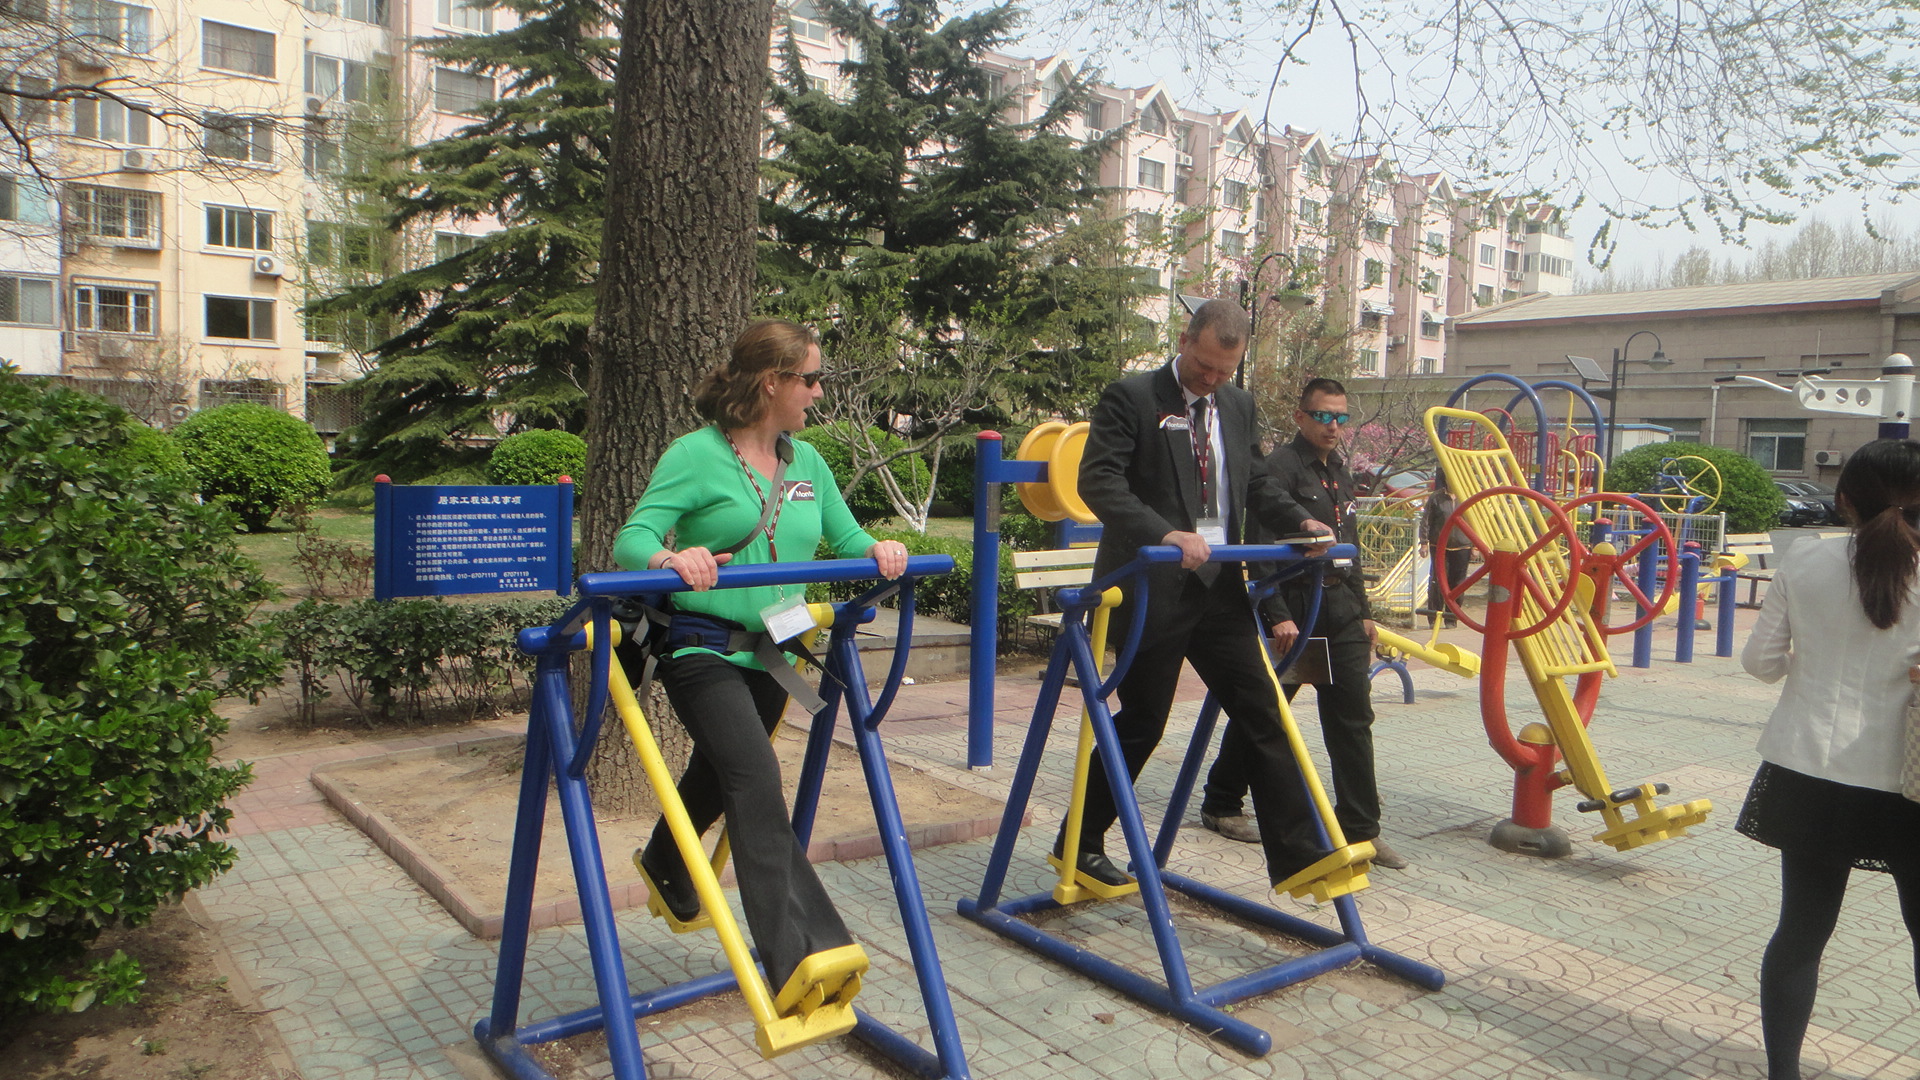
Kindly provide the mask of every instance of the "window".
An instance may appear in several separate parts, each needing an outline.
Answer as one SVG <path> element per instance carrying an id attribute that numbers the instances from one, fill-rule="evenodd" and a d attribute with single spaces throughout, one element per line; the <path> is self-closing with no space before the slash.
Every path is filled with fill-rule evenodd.
<path id="1" fill-rule="evenodd" d="M 335 130 L 335 122 L 328 117 L 309 116 L 305 119 L 303 134 L 303 166 L 308 173 L 322 175 L 340 171 L 342 156 L 340 142 Z"/>
<path id="2" fill-rule="evenodd" d="M 86 234 L 116 242 L 120 245 L 156 248 L 160 245 L 160 203 L 158 194 L 126 189 L 76 185 L 69 188 L 69 225 Z"/>
<path id="3" fill-rule="evenodd" d="M 1318 201 L 1304 197 L 1300 200 L 1299 209 L 1299 217 L 1305 224 L 1319 225 L 1322 221 L 1322 206 Z"/>
<path id="4" fill-rule="evenodd" d="M 1475 298 L 1477 306 L 1491 306 L 1494 302 L 1494 291 L 1492 286 L 1484 284 L 1476 288 Z"/>
<path id="5" fill-rule="evenodd" d="M 273 34 L 211 21 L 202 20 L 202 63 L 204 67 L 228 70 L 272 78 L 275 74 L 275 39 Z"/>
<path id="6" fill-rule="evenodd" d="M 211 246 L 261 251 L 272 251 L 274 213 L 267 211 L 257 211 L 244 208 L 208 205 L 206 209 L 206 243 Z"/>
<path id="7" fill-rule="evenodd" d="M 75 330 L 148 336 L 154 335 L 155 288 L 151 285 L 114 283 L 76 283 L 73 290 L 74 300 L 73 326 Z"/>
<path id="8" fill-rule="evenodd" d="M 147 53 L 151 44 L 151 12 L 148 8 L 114 2 L 110 0 L 69 0 L 68 13 L 74 33 L 94 43 L 108 44 L 132 53 Z"/>
<path id="9" fill-rule="evenodd" d="M 1490 268 L 1496 266 L 1497 254 L 1494 245 L 1482 244 L 1479 249 L 1479 264 Z"/>
<path id="10" fill-rule="evenodd" d="M 1501 303 L 1509 302 L 1518 298 L 1517 290 L 1505 289 L 1501 291 Z"/>
<path id="11" fill-rule="evenodd" d="M 1303 162 L 1302 171 L 1305 179 L 1313 183 L 1321 183 L 1324 177 L 1324 165 L 1317 157 L 1309 157 Z"/>
<path id="12" fill-rule="evenodd" d="M 266 300 L 208 295 L 204 297 L 205 309 L 205 337 L 270 341 L 274 339 L 273 318 L 274 301 Z"/>
<path id="13" fill-rule="evenodd" d="M 435 255 L 437 261 L 443 261 L 477 248 L 483 242 L 483 237 L 471 234 L 441 231 L 435 234 Z"/>
<path id="14" fill-rule="evenodd" d="M 1088 104 L 1086 114 L 1086 124 L 1089 129 L 1095 131 L 1103 131 L 1107 130 L 1106 117 L 1106 101 L 1096 100 Z"/>
<path id="15" fill-rule="evenodd" d="M 1227 156 L 1237 158 L 1246 156 L 1249 144 L 1244 130 L 1238 130 L 1234 133 L 1226 136 L 1223 141 L 1223 151 Z"/>
<path id="16" fill-rule="evenodd" d="M 1515 273 L 1519 271 L 1520 267 L 1520 253 L 1512 250 L 1509 250 L 1504 253 L 1503 265 L 1505 270 L 1510 273 Z"/>
<path id="17" fill-rule="evenodd" d="M 1232 257 L 1244 257 L 1246 248 L 1246 233 L 1232 230 L 1222 230 L 1220 237 L 1220 247 L 1223 254 Z"/>
<path id="18" fill-rule="evenodd" d="M 987 98 L 996 99 L 1004 95 L 1004 76 L 999 73 L 989 73 L 987 77 Z"/>
<path id="19" fill-rule="evenodd" d="M 1778 472 L 1796 472 L 1804 469 L 1807 426 L 1807 420 L 1785 419 L 1752 419 L 1747 421 L 1747 455 L 1765 469 Z"/>
<path id="20" fill-rule="evenodd" d="M 354 270 L 369 270 L 375 268 L 376 262 L 372 229 L 365 225 L 310 221 L 307 228 L 308 259 L 318 265 L 337 269 Z M 458 234 L 439 233 L 438 237 Z"/>
<path id="21" fill-rule="evenodd" d="M 1437 357 L 1423 356 L 1419 358 L 1419 374 L 1427 375 L 1438 374 L 1441 370 L 1441 362 Z"/>
<path id="22" fill-rule="evenodd" d="M 340 0 L 339 13 L 346 18 L 370 24 L 383 26 L 387 24 L 387 0 Z"/>
<path id="23" fill-rule="evenodd" d="M 1374 349 L 1362 348 L 1357 351 L 1357 371 L 1363 375 L 1378 375 L 1380 367 L 1380 355 L 1378 350 Z"/>
<path id="24" fill-rule="evenodd" d="M 210 112 L 203 114 L 203 148 L 207 157 L 231 161 L 270 164 L 273 158 L 273 121 L 265 117 L 242 117 Z"/>
<path id="25" fill-rule="evenodd" d="M 1249 185 L 1235 180 L 1225 180 L 1222 184 L 1222 201 L 1225 206 L 1245 211 L 1248 207 L 1250 190 Z"/>
<path id="26" fill-rule="evenodd" d="M 797 39 L 801 39 L 825 42 L 829 40 L 829 26 L 822 21 L 795 14 L 789 21 L 792 34 Z"/>
<path id="27" fill-rule="evenodd" d="M 1365 234 L 1370 241 L 1386 241 L 1389 227 L 1388 223 L 1376 219 L 1367 221 L 1365 228 Z"/>
<path id="28" fill-rule="evenodd" d="M 1420 336 L 1427 339 L 1436 339 L 1440 338 L 1441 323 L 1430 313 L 1422 313 L 1420 325 Z"/>
<path id="29" fill-rule="evenodd" d="M 809 73 L 804 76 L 809 90 L 830 95 L 831 85 L 827 78 Z"/>
<path id="30" fill-rule="evenodd" d="M 477 113 L 482 104 L 494 99 L 494 80 L 490 77 L 477 75 L 446 68 L 435 68 L 434 95 L 435 108 L 442 112 L 468 114 Z"/>
<path id="31" fill-rule="evenodd" d="M 36 181 L 0 174 L 0 220 L 32 224 L 52 224 L 51 206 Z"/>
<path id="32" fill-rule="evenodd" d="M 1165 164 L 1143 157 L 1138 160 L 1138 187 L 1154 190 L 1165 190 Z"/>
<path id="33" fill-rule="evenodd" d="M 351 102 L 374 102 L 387 100 L 390 83 L 389 68 L 378 55 L 372 63 L 340 59 L 322 54 L 310 53 L 306 55 L 305 89 L 308 94 L 327 99 Z"/>
<path id="34" fill-rule="evenodd" d="M 131 108 L 119 101 L 89 98 L 79 98 L 74 101 L 74 130 L 77 135 L 107 142 L 143 146 L 152 145 L 149 114 L 138 108 Z"/>
<path id="35" fill-rule="evenodd" d="M 1378 179 L 1374 179 L 1369 182 L 1368 191 L 1370 197 L 1376 199 L 1384 197 L 1387 193 L 1387 185 L 1385 181 Z"/>
<path id="36" fill-rule="evenodd" d="M 1669 441 L 1696 443 L 1702 442 L 1703 422 L 1701 418 L 1650 418 L 1644 422 L 1670 429 Z"/>
<path id="37" fill-rule="evenodd" d="M 47 327 L 56 327 L 54 291 L 55 283 L 53 279 L 7 275 L 0 275 L 0 323 Z"/>
<path id="38" fill-rule="evenodd" d="M 1050 108 L 1067 92 L 1067 84 L 1065 79 L 1058 73 L 1042 84 L 1039 95 L 1042 105 Z"/>
<path id="39" fill-rule="evenodd" d="M 1545 254 L 1529 254 L 1524 256 L 1522 265 L 1525 270 L 1566 277 L 1571 277 L 1573 272 L 1573 261 L 1563 257 Z"/>
<path id="40" fill-rule="evenodd" d="M 1295 271 L 1300 272 L 1312 267 L 1317 267 L 1320 262 L 1320 252 L 1311 245 L 1302 245 L 1296 249 L 1294 258 L 1295 262 Z"/>
<path id="41" fill-rule="evenodd" d="M 4 114 L 18 129 L 39 126 L 48 116 L 51 103 L 43 97 L 27 96 L 23 95 L 49 95 L 52 90 L 52 81 L 45 77 L 21 74 L 0 78 L 0 85 L 22 96 L 0 97 L 0 114 Z"/>
<path id="42" fill-rule="evenodd" d="M 1381 285 L 1385 278 L 1385 264 L 1382 260 L 1369 259 L 1364 262 L 1364 283 L 1369 286 Z"/>
<path id="43" fill-rule="evenodd" d="M 478 8 L 470 5 L 464 0 L 437 0 L 437 20 L 439 24 L 465 30 L 489 34 L 493 32 L 493 12 L 491 8 Z"/>
<path id="44" fill-rule="evenodd" d="M 1362 310 L 1359 319 L 1359 325 L 1362 330 L 1376 332 L 1384 328 L 1384 317 L 1381 312 L 1370 309 Z"/>
<path id="45" fill-rule="evenodd" d="M 1432 270 L 1424 270 L 1421 275 L 1419 285 L 1419 291 L 1425 294 L 1433 295 L 1437 294 L 1440 280 L 1438 273 Z"/>
<path id="46" fill-rule="evenodd" d="M 1159 135 L 1165 135 L 1168 129 L 1168 121 L 1157 100 L 1149 103 L 1148 107 L 1141 112 L 1139 126 L 1142 134 Z"/>
<path id="47" fill-rule="evenodd" d="M 1135 238 L 1144 242 L 1157 243 L 1164 239 L 1164 221 L 1160 214 L 1137 212 L 1131 215 L 1132 231 Z"/>
<path id="48" fill-rule="evenodd" d="M 202 380 L 200 384 L 199 408 L 206 409 L 225 404 L 242 403 L 261 404 L 276 408 L 282 407 L 280 387 L 270 380 L 258 379 L 242 379 L 238 380 Z"/>
<path id="49" fill-rule="evenodd" d="M 1448 246 L 1445 233 L 1436 231 L 1428 231 L 1425 235 L 1425 242 L 1430 252 L 1435 255 L 1445 255 Z"/>

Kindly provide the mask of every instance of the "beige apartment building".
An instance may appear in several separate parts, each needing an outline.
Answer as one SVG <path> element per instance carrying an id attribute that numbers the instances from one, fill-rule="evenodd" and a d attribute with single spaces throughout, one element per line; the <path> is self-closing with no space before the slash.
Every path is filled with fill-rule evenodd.
<path id="1" fill-rule="evenodd" d="M 1580 382 L 1569 355 L 1593 358 L 1610 378 L 1617 350 L 1623 388 L 1617 402 L 1617 423 L 1667 429 L 1674 438 L 1723 447 L 1746 455 L 1781 477 L 1811 477 L 1831 483 L 1848 453 L 1877 435 L 1877 421 L 1801 409 L 1796 397 L 1754 380 L 1790 387 L 1802 372 L 1825 371 L 1834 379 L 1872 380 L 1889 354 L 1920 355 L 1920 273 L 1902 273 L 1706 286 L 1623 293 L 1525 297 L 1460 317 L 1452 325 L 1455 382 L 1490 372 L 1507 372 L 1531 382 L 1543 377 Z M 1649 364 L 1657 348 L 1668 364 Z"/>

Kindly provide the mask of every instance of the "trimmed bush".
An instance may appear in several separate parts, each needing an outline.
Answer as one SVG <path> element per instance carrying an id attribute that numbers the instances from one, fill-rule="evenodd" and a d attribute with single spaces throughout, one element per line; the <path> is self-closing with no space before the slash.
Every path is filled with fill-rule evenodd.
<path id="1" fill-rule="evenodd" d="M 955 559 L 955 570 L 949 574 L 921 579 L 915 585 L 916 611 L 962 625 L 971 625 L 971 595 L 973 568 L 973 545 L 967 541 L 932 537 L 905 530 L 880 530 L 872 533 L 876 540 L 897 540 L 905 544 L 910 555 L 947 554 Z M 1001 544 L 999 576 L 998 649 L 1007 648 L 1026 618 L 1038 610 L 1033 592 L 1017 589 L 1009 545 Z M 820 583 L 809 586 L 808 599 L 813 602 L 842 601 L 854 598 L 874 583 L 867 581 Z"/>
<path id="2" fill-rule="evenodd" d="M 1605 478 L 1608 490 L 1638 493 L 1647 491 L 1661 462 L 1669 457 L 1698 456 L 1711 462 L 1721 474 L 1722 494 L 1713 511 L 1727 513 L 1727 530 L 1737 533 L 1765 532 L 1775 527 L 1786 502 L 1768 473 L 1752 460 L 1730 450 L 1686 442 L 1666 442 L 1640 446 L 1616 456 Z"/>
<path id="3" fill-rule="evenodd" d="M 249 533 L 262 531 L 277 511 L 308 506 L 324 493 L 330 480 L 330 465 L 323 441 L 306 422 L 280 410 L 255 403 L 235 403 L 199 411 L 176 428 L 173 436 L 197 478 L 202 496 L 233 509 Z"/>
<path id="4" fill-rule="evenodd" d="M 128 414 L 94 396 L 31 384 L 0 365 L 0 1014 L 131 1001 L 142 980 L 137 962 L 122 955 L 83 966 L 87 948 L 107 927 L 147 923 L 158 905 L 205 884 L 234 863 L 235 850 L 218 839 L 231 815 L 224 803 L 249 780 L 247 767 L 216 764 L 213 741 L 227 728 L 212 706 L 220 695 L 257 692 L 281 664 L 247 623 L 271 587 L 234 548 L 234 516 L 144 463 Z"/>
<path id="5" fill-rule="evenodd" d="M 847 490 L 854 471 L 852 455 L 844 439 L 834 432 L 837 425 L 821 425 L 807 428 L 795 434 L 816 448 L 828 464 L 855 519 L 865 525 L 894 516 L 895 511 L 878 476 L 871 474 L 864 478 L 857 490 Z M 907 455 L 892 462 L 889 469 L 903 489 L 910 492 L 926 490 L 930 473 L 924 460 L 917 455 Z M 902 439 L 874 427 L 869 432 L 881 448 L 891 450 L 904 445 Z"/>
<path id="6" fill-rule="evenodd" d="M 175 440 L 165 431 L 152 427 L 130 415 L 127 426 L 129 439 L 120 456 L 132 466 L 159 474 L 179 485 L 191 488 L 194 483 L 194 475 Z"/>
<path id="7" fill-rule="evenodd" d="M 495 447 L 487 462 L 487 471 L 495 485 L 553 485 L 563 476 L 568 476 L 574 481 L 577 496 L 587 460 L 587 445 L 584 439 L 570 432 L 550 429 L 537 429 L 517 433 L 502 439 Z"/>

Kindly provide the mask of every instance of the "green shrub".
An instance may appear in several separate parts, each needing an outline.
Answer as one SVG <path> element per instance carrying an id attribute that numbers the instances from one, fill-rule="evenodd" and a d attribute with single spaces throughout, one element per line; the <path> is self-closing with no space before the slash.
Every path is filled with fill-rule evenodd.
<path id="1" fill-rule="evenodd" d="M 122 955 L 83 967 L 86 948 L 109 926 L 145 924 L 158 906 L 208 882 L 235 862 L 235 850 L 218 839 L 231 815 L 223 804 L 249 780 L 247 767 L 216 764 L 213 740 L 227 728 L 212 706 L 222 694 L 258 691 L 280 664 L 247 620 L 272 589 L 235 548 L 233 515 L 195 499 L 192 489 L 143 464 L 126 412 L 94 396 L 32 385 L 0 366 L 0 1017 L 20 1010 L 82 1009 L 95 1001 L 130 1001 L 142 980 L 137 962 Z"/>
<path id="2" fill-rule="evenodd" d="M 941 554 L 953 556 L 956 568 L 951 573 L 917 580 L 915 588 L 916 612 L 963 625 L 971 625 L 971 593 L 973 569 L 973 545 L 969 541 L 936 538 L 904 530 L 880 530 L 872 533 L 876 540 L 897 540 L 905 544 L 911 556 Z M 996 648 L 1006 648 L 1026 618 L 1037 611 L 1034 594 L 1016 587 L 1010 549 L 1002 543 L 999 570 L 999 639 Z M 814 602 L 850 600 L 873 586 L 871 581 L 816 584 L 809 587 L 808 598 Z"/>
<path id="3" fill-rule="evenodd" d="M 433 718 L 474 719 L 522 704 L 527 686 L 521 675 L 532 668 L 532 659 L 517 652 L 515 637 L 522 628 L 551 623 L 565 611 L 566 598 L 504 601 L 486 604 L 456 604 L 425 598 L 396 601 L 363 600 L 342 605 L 309 599 L 276 615 L 269 625 L 297 679 L 297 716 L 310 723 L 318 719 L 321 704 L 332 696 L 331 683 L 341 684 L 351 711 L 367 726 L 414 723 Z"/>
<path id="4" fill-rule="evenodd" d="M 936 500 L 955 508 L 963 514 L 971 514 L 974 506 L 975 463 L 977 454 L 977 439 L 971 434 L 949 436 L 946 440 L 936 481 Z"/>
<path id="5" fill-rule="evenodd" d="M 331 477 L 325 444 L 306 422 L 280 410 L 254 403 L 235 403 L 199 411 L 175 429 L 174 435 L 189 466 L 197 476 L 202 496 L 232 508 L 250 533 L 264 530 L 276 511 L 307 506 L 324 494 Z"/>
<path id="6" fill-rule="evenodd" d="M 192 487 L 194 475 L 175 440 L 166 432 L 148 425 L 130 415 L 127 424 L 129 440 L 119 455 L 132 466 L 163 475 L 178 485 Z"/>
<path id="7" fill-rule="evenodd" d="M 1003 512 L 1000 523 L 1000 529 L 1003 545 L 1010 545 L 1014 550 L 1027 551 L 1049 550 L 1057 546 L 1055 540 L 1057 523 L 1042 520 L 1023 510 L 1019 512 Z"/>
<path id="8" fill-rule="evenodd" d="M 854 471 L 852 455 L 844 439 L 835 433 L 835 425 L 823 425 L 806 428 L 795 436 L 814 446 L 827 462 L 855 519 L 865 525 L 893 516 L 895 511 L 878 476 L 870 474 L 863 479 L 857 490 L 847 490 Z M 910 492 L 926 492 L 930 478 L 928 466 L 919 456 L 910 454 L 894 460 L 888 467 L 903 490 Z M 878 446 L 890 451 L 905 444 L 896 436 L 875 428 L 868 430 Z"/>
<path id="9" fill-rule="evenodd" d="M 536 429 L 517 433 L 500 440 L 487 461 L 487 469 L 493 483 L 504 485 L 553 485 L 563 476 L 569 476 L 575 483 L 577 493 L 583 476 L 587 458 L 587 445 L 584 439 L 570 432 L 550 429 Z"/>
<path id="10" fill-rule="evenodd" d="M 1786 502 L 1768 473 L 1750 459 L 1730 450 L 1685 442 L 1666 442 L 1640 446 L 1616 456 L 1606 475 L 1607 489 L 1637 494 L 1648 490 L 1663 459 L 1695 455 L 1711 462 L 1721 474 L 1721 496 L 1713 511 L 1727 513 L 1727 530 L 1737 533 L 1765 532 L 1775 527 Z"/>

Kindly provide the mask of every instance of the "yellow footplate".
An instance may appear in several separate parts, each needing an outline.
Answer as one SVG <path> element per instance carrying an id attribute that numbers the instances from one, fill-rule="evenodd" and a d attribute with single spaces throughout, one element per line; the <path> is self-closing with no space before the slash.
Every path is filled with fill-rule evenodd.
<path id="1" fill-rule="evenodd" d="M 1066 905 L 1091 899 L 1112 900 L 1137 893 L 1139 889 L 1138 881 L 1130 881 L 1126 884 L 1117 886 L 1109 885 L 1090 876 L 1076 868 L 1073 873 L 1073 885 L 1057 884 L 1052 892 L 1056 903 Z M 1061 856 L 1047 855 L 1047 863 L 1057 871 L 1062 871 L 1064 867 Z"/>
<path id="2" fill-rule="evenodd" d="M 1275 891 L 1306 900 L 1309 896 L 1317 902 L 1326 902 L 1338 896 L 1351 894 L 1367 887 L 1369 883 L 1367 874 L 1375 851 L 1370 841 L 1360 841 L 1337 850 L 1273 887 Z"/>
<path id="3" fill-rule="evenodd" d="M 642 849 L 634 849 L 633 862 L 648 890 L 647 909 L 650 914 L 665 920 L 672 931 L 678 935 L 714 926 L 712 917 L 704 911 L 692 920 L 684 921 L 677 919 L 666 904 L 659 889 L 655 884 L 641 862 Z"/>
<path id="4" fill-rule="evenodd" d="M 775 1020 L 756 1031 L 762 1056 L 770 1058 L 852 1031 L 858 1019 L 851 1002 L 859 992 L 870 961 L 860 945 L 851 944 L 806 956 L 774 999 Z"/>
<path id="5" fill-rule="evenodd" d="M 1641 808 L 1640 816 L 1630 821 L 1621 821 L 1594 835 L 1594 839 L 1607 844 L 1619 851 L 1625 851 L 1666 839 L 1683 835 L 1689 827 L 1703 823 L 1712 809 L 1711 800 L 1705 798 L 1656 809 L 1649 804 Z"/>

